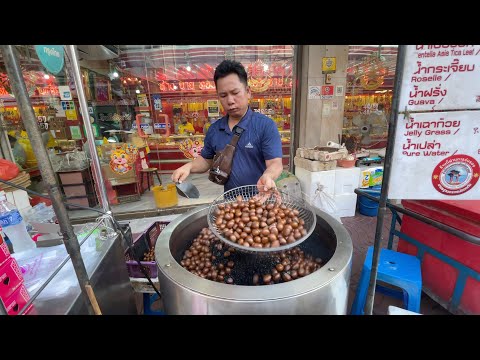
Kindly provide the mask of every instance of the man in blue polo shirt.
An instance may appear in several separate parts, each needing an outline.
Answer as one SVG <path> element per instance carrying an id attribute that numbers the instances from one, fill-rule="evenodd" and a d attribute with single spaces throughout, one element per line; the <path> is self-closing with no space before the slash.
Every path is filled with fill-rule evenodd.
<path id="1" fill-rule="evenodd" d="M 277 127 L 273 120 L 262 114 L 254 112 L 249 108 L 248 103 L 251 96 L 251 91 L 249 87 L 246 70 L 240 62 L 225 60 L 217 66 L 214 75 L 214 80 L 219 98 L 223 108 L 227 112 L 226 116 L 220 119 L 210 126 L 204 141 L 204 147 L 200 155 L 191 162 L 186 164 L 174 171 L 171 178 L 175 182 L 180 182 L 186 179 L 190 173 L 204 173 L 210 169 L 216 152 L 224 149 L 226 145 L 230 143 L 233 135 L 232 130 L 236 125 L 244 130 L 236 146 L 230 177 L 224 187 L 224 192 L 236 187 L 247 185 L 256 184 L 261 192 L 275 187 L 275 181 L 283 171 L 281 140 Z"/>

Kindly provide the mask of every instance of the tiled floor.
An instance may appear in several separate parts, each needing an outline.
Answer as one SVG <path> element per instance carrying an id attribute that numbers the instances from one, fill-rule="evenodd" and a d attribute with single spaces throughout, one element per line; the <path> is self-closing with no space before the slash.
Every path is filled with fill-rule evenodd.
<path id="1" fill-rule="evenodd" d="M 199 191 L 201 197 L 197 199 L 189 199 L 178 195 L 178 206 L 183 206 L 196 205 L 210 203 L 223 193 L 223 186 L 217 185 L 208 180 L 208 174 L 191 174 L 188 179 Z M 125 203 L 111 206 L 112 212 L 115 214 L 137 211 L 152 210 L 157 209 L 152 191 L 147 190 L 141 197 L 139 201 Z M 84 210 L 71 210 L 69 213 L 71 219 L 87 217 L 92 216 L 97 217 L 98 213 L 94 211 Z M 161 176 L 163 186 L 171 182 L 171 175 L 161 175 Z M 158 181 L 155 177 L 155 185 L 158 185 Z M 101 208 L 98 205 L 97 208 Z"/>

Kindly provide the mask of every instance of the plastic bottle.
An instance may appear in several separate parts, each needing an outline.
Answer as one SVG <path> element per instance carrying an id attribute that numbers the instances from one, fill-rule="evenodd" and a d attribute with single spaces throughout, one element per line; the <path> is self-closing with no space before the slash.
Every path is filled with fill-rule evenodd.
<path id="1" fill-rule="evenodd" d="M 17 253 L 31 249 L 36 248 L 35 242 L 31 238 L 27 231 L 25 224 L 22 217 L 14 205 L 6 201 L 6 195 L 4 191 L 0 191 L 0 224 L 3 229 L 3 231 L 12 243 L 14 252 Z"/>

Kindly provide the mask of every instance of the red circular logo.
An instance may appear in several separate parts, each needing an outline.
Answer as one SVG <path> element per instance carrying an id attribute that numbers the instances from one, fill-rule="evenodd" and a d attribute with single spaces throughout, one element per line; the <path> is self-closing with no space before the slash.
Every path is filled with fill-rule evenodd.
<path id="1" fill-rule="evenodd" d="M 432 174 L 432 184 L 436 190 L 443 194 L 452 196 L 464 193 L 474 187 L 478 180 L 480 175 L 479 165 L 476 159 L 470 156 L 460 154 L 451 156 L 441 161 L 435 168 Z"/>

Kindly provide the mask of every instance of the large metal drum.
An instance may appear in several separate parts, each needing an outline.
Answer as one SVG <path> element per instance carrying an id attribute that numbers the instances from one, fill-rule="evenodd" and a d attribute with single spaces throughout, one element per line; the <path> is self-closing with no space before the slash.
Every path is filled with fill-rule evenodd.
<path id="1" fill-rule="evenodd" d="M 159 280 L 163 303 L 167 314 L 346 314 L 351 270 L 352 252 L 353 248 L 351 238 L 345 227 L 325 212 L 316 209 L 317 222 L 315 230 L 311 236 L 300 245 L 304 251 L 323 258 L 324 264 L 320 269 L 307 276 L 288 282 L 259 286 L 233 285 L 211 281 L 190 273 L 179 264 L 185 250 L 202 229 L 208 227 L 207 220 L 208 206 L 197 208 L 178 217 L 163 230 L 156 243 L 155 254 L 157 265 L 159 269 Z M 246 254 L 244 256 L 259 256 Z"/>

